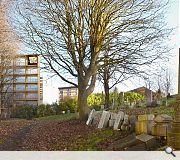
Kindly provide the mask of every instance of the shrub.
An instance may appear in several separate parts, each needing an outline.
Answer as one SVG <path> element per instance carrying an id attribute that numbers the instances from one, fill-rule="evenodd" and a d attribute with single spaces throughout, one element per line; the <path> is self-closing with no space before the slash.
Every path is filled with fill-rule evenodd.
<path id="1" fill-rule="evenodd" d="M 95 109 L 96 111 L 100 111 L 101 109 L 101 105 L 94 105 L 90 106 L 90 109 Z"/>
<path id="2" fill-rule="evenodd" d="M 36 107 L 30 106 L 26 105 L 28 106 L 19 106 L 17 107 L 13 110 L 12 111 L 11 117 L 16 118 L 24 118 L 29 120 L 30 119 L 34 118 L 36 116 L 37 112 L 36 111 Z"/>
<path id="3" fill-rule="evenodd" d="M 51 105 L 47 104 L 48 105 L 43 104 L 41 105 L 39 105 L 37 109 L 37 116 L 40 117 L 48 116 L 56 114 L 55 113 L 55 112 L 52 107 Z"/>
<path id="4" fill-rule="evenodd" d="M 53 102 L 52 107 L 56 115 L 58 115 L 62 113 L 62 108 L 60 107 L 61 106 L 56 103 L 54 103 Z"/>
<path id="5" fill-rule="evenodd" d="M 75 112 L 77 109 L 77 98 L 68 98 L 70 99 L 66 99 L 65 101 L 59 103 L 59 106 L 58 111 L 61 111 L 59 112 L 63 111 L 67 112 L 67 110 L 70 110 L 71 113 Z"/>

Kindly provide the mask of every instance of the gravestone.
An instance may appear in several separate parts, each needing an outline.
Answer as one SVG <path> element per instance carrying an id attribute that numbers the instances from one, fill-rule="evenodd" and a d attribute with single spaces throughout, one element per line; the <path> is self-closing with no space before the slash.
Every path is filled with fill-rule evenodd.
<path id="1" fill-rule="evenodd" d="M 142 133 L 147 134 L 151 134 L 151 130 L 153 125 L 154 125 L 154 115 L 152 114 L 146 114 L 142 115 L 139 115 L 138 118 L 138 122 L 137 120 L 135 128 L 136 134 L 144 134 Z"/>
<path id="2" fill-rule="evenodd" d="M 113 129 L 116 130 L 118 130 L 120 127 L 123 121 L 124 117 L 124 112 L 120 111 L 119 111 L 116 118 Z"/>
<path id="3" fill-rule="evenodd" d="M 119 97 L 120 95 L 120 106 L 121 108 L 124 104 L 124 92 L 120 92 Z"/>
<path id="4" fill-rule="evenodd" d="M 111 114 L 110 118 L 116 120 L 117 116 L 117 113 L 112 113 L 111 111 Z"/>
<path id="5" fill-rule="evenodd" d="M 101 105 L 101 110 L 104 110 L 104 105 Z"/>
<path id="6" fill-rule="evenodd" d="M 129 118 L 130 127 L 130 131 L 133 132 L 135 131 L 135 126 L 137 121 L 137 117 L 135 115 L 131 115 Z"/>
<path id="7" fill-rule="evenodd" d="M 70 114 L 70 110 L 67 110 L 67 114 Z"/>
<path id="8" fill-rule="evenodd" d="M 162 115 L 157 115 L 154 120 L 155 122 L 160 123 L 172 122 L 173 121 L 172 117 L 167 115 L 168 114 L 160 114 Z"/>
<path id="9" fill-rule="evenodd" d="M 154 115 L 152 114 L 146 114 L 142 115 L 139 115 L 138 117 L 138 121 L 145 121 L 154 120 Z"/>
<path id="10" fill-rule="evenodd" d="M 117 107 L 117 96 L 118 90 L 116 86 L 114 89 L 114 93 L 113 100 L 112 109 L 118 108 Z"/>
<path id="11" fill-rule="evenodd" d="M 89 115 L 88 119 L 86 123 L 86 125 L 88 125 L 92 124 L 92 123 L 94 119 L 95 113 L 95 109 L 92 109 Z"/>
<path id="12" fill-rule="evenodd" d="M 124 119 L 123 123 L 121 127 L 121 130 L 125 131 L 123 130 L 129 130 L 129 116 L 128 115 L 124 115 Z"/>
<path id="13" fill-rule="evenodd" d="M 109 122 L 109 127 L 113 127 L 116 119 L 117 118 L 117 114 L 116 113 L 112 113 L 111 111 L 111 114 Z"/>
<path id="14" fill-rule="evenodd" d="M 152 127 L 152 135 L 157 136 L 162 136 L 166 137 L 168 132 L 171 130 L 171 123 L 157 123 L 153 126 Z"/>
<path id="15" fill-rule="evenodd" d="M 108 122 L 110 118 L 110 112 L 108 111 L 103 111 L 102 115 L 99 122 L 98 127 L 99 129 L 104 128 L 106 128 L 108 126 Z"/>
<path id="16" fill-rule="evenodd" d="M 150 135 L 145 134 L 141 134 L 141 135 L 136 136 L 136 140 L 137 139 L 143 142 L 147 142 L 155 137 Z"/>
<path id="17" fill-rule="evenodd" d="M 172 125 L 171 123 L 173 119 L 172 118 L 172 117 L 165 114 L 160 114 L 162 115 L 157 115 L 154 120 L 155 122 L 155 124 L 152 128 L 152 135 L 159 136 L 167 136 L 167 134 L 171 129 Z"/>

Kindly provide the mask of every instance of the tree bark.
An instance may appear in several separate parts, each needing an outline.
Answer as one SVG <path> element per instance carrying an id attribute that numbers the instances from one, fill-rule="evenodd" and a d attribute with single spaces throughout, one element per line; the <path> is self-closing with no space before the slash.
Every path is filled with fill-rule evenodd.
<path id="1" fill-rule="evenodd" d="M 79 119 L 82 120 L 86 120 L 88 119 L 89 109 L 87 103 L 87 97 L 88 97 L 86 89 L 85 89 L 81 86 L 79 86 L 78 89 L 78 101 L 79 115 Z"/>

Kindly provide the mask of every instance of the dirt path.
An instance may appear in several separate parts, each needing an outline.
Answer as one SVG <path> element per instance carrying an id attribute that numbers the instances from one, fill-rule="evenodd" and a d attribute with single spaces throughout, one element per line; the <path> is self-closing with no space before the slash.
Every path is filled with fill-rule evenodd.
<path id="1" fill-rule="evenodd" d="M 30 129 L 36 125 L 36 123 L 32 123 L 34 124 L 30 124 L 22 128 L 15 133 L 7 139 L 4 143 L 0 144 L 0 151 L 20 151 L 21 149 L 17 147 L 23 142 L 26 137 L 27 133 L 29 133 Z"/>

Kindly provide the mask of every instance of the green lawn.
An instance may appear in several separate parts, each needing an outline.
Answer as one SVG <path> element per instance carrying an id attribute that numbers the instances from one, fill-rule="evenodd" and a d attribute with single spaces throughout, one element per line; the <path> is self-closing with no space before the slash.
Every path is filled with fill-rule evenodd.
<path id="1" fill-rule="evenodd" d="M 35 120 L 42 121 L 40 120 L 51 121 L 65 121 L 73 119 L 75 119 L 79 116 L 75 113 L 71 113 L 67 114 L 55 115 L 43 117 L 35 118 Z"/>

